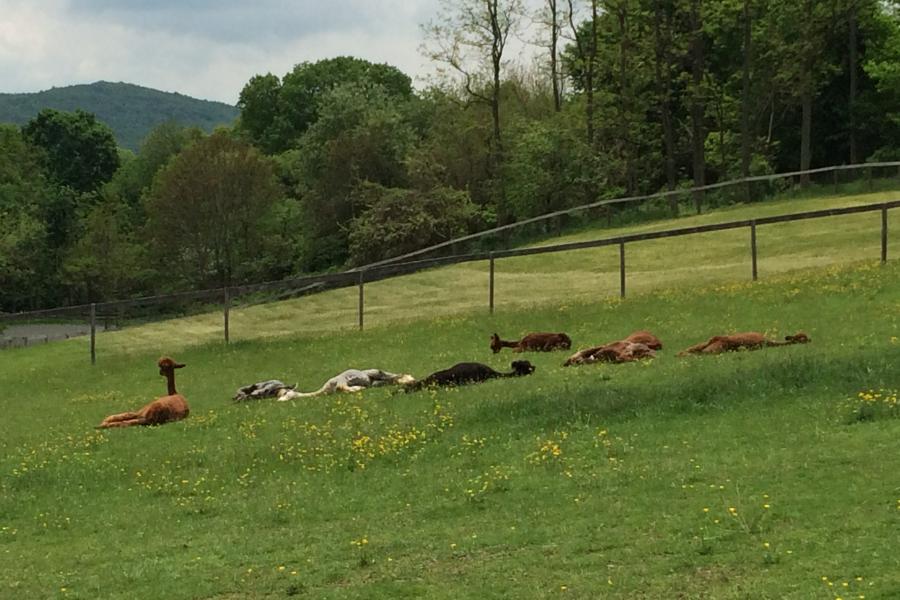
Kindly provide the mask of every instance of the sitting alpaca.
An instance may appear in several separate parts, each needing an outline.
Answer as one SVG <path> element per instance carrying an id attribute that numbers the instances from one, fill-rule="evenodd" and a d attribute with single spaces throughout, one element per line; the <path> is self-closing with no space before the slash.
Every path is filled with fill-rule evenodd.
<path id="1" fill-rule="evenodd" d="M 642 359 L 655 357 L 655 351 L 662 349 L 662 343 L 657 337 L 646 331 L 636 331 L 623 340 L 609 343 L 604 345 L 592 347 L 578 351 L 564 362 L 563 366 L 586 364 L 597 362 L 611 362 L 616 363 L 631 362 Z"/>
<path id="2" fill-rule="evenodd" d="M 425 378 L 406 387 L 406 392 L 416 391 L 428 386 L 457 385 L 480 382 L 494 378 L 507 377 L 513 377 L 529 375 L 535 371 L 535 367 L 528 361 L 520 360 L 511 362 L 512 371 L 507 373 L 498 372 L 486 365 L 473 362 L 459 363 L 447 369 L 435 372 Z"/>
<path id="3" fill-rule="evenodd" d="M 490 347 L 494 353 L 499 353 L 503 347 L 509 347 L 513 349 L 513 352 L 534 351 L 551 351 L 559 349 L 571 349 L 571 339 L 564 333 L 532 333 L 525 336 L 517 341 L 502 341 L 496 332 L 491 337 Z"/>
<path id="4" fill-rule="evenodd" d="M 235 401 L 242 401 L 250 399 L 256 399 L 274 397 L 280 396 L 284 392 L 281 390 L 292 390 L 297 386 L 293 385 L 289 386 L 278 380 L 268 380 L 239 388 L 233 399 Z"/>
<path id="5" fill-rule="evenodd" d="M 297 398 L 318 396 L 338 392 L 357 392 L 369 387 L 374 387 L 393 384 L 410 384 L 415 381 L 411 375 L 405 374 L 399 375 L 376 369 L 359 370 L 355 369 L 349 369 L 330 379 L 318 390 L 311 392 L 298 392 L 292 389 L 284 388 L 278 391 L 278 401 L 285 401 Z"/>
<path id="6" fill-rule="evenodd" d="M 165 357 L 158 360 L 159 374 L 167 378 L 168 388 L 168 395 L 157 399 L 146 405 L 138 411 L 122 413 L 106 417 L 97 428 L 127 427 L 137 425 L 158 425 L 183 419 L 189 415 L 189 408 L 184 397 L 177 393 L 175 386 L 174 370 L 184 367 L 186 365 L 176 363 L 170 358 Z"/>
<path id="7" fill-rule="evenodd" d="M 763 347 L 778 346 L 810 342 L 811 340 L 807 334 L 802 332 L 786 336 L 784 341 L 769 340 L 763 335 L 757 332 L 747 332 L 732 335 L 714 336 L 706 341 L 690 347 L 679 353 L 678 356 L 685 356 L 691 354 L 717 354 L 730 351 L 743 350 L 755 350 Z"/>

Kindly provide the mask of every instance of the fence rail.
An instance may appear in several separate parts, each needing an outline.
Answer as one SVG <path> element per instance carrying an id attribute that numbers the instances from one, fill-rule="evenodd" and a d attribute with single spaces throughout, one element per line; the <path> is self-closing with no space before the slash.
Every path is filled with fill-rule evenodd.
<path id="1" fill-rule="evenodd" d="M 85 321 L 90 325 L 90 352 L 92 364 L 96 361 L 96 334 L 99 319 L 122 314 L 127 310 L 142 306 L 156 306 L 164 302 L 198 301 L 210 305 L 222 306 L 224 342 L 229 342 L 229 326 L 232 310 L 237 306 L 247 306 L 261 302 L 253 300 L 235 303 L 237 299 L 267 292 L 278 292 L 276 298 L 281 299 L 337 288 L 358 286 L 357 327 L 363 330 L 365 309 L 365 284 L 441 266 L 488 260 L 488 310 L 492 315 L 495 309 L 495 262 L 500 259 L 614 246 L 619 247 L 619 295 L 626 296 L 626 245 L 651 240 L 749 228 L 751 277 L 757 281 L 757 228 L 764 225 L 873 212 L 881 212 L 881 263 L 888 261 L 888 211 L 900 207 L 900 200 L 840 208 L 818 210 L 720 223 L 631 234 L 585 241 L 505 250 L 485 251 L 401 262 L 375 264 L 339 273 L 318 275 L 281 281 L 203 290 L 18 313 L 0 313 L 0 322 L 35 321 L 60 317 Z"/>

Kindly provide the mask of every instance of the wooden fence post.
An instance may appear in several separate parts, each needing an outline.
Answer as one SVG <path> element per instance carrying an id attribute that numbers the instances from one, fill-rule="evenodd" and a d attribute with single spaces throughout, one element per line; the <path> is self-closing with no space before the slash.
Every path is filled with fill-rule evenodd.
<path id="1" fill-rule="evenodd" d="M 869 191 L 872 191 L 873 187 L 872 168 L 867 166 L 866 171 L 867 187 Z"/>
<path id="2" fill-rule="evenodd" d="M 90 311 L 90 345 L 91 363 L 93 366 L 96 362 L 95 346 L 96 334 L 96 304 L 91 302 Z"/>
<path id="3" fill-rule="evenodd" d="M 225 286 L 224 291 L 223 305 L 224 307 L 224 339 L 226 344 L 228 344 L 230 340 L 230 297 L 229 288 Z"/>
<path id="4" fill-rule="evenodd" d="M 358 327 L 361 332 L 364 326 L 364 275 L 361 269 L 358 276 L 358 289 L 359 293 L 358 300 Z"/>
<path id="5" fill-rule="evenodd" d="M 887 207 L 883 207 L 881 211 L 882 228 L 881 229 L 881 262 L 886 264 L 887 260 L 888 227 L 887 211 Z"/>
<path id="6" fill-rule="evenodd" d="M 838 170 L 835 166 L 832 171 L 833 175 L 833 192 L 835 195 L 838 194 Z"/>
<path id="7" fill-rule="evenodd" d="M 495 259 L 492 251 L 489 257 L 489 314 L 493 315 L 494 311 L 495 278 Z"/>
<path id="8" fill-rule="evenodd" d="M 620 265 L 620 297 L 625 299 L 626 291 L 626 281 L 625 258 L 625 243 L 621 241 L 619 245 Z"/>
<path id="9" fill-rule="evenodd" d="M 753 219 L 750 226 L 751 236 L 751 246 L 752 268 L 752 280 L 756 282 L 758 277 L 757 262 L 757 250 L 756 227 L 756 223 Z"/>

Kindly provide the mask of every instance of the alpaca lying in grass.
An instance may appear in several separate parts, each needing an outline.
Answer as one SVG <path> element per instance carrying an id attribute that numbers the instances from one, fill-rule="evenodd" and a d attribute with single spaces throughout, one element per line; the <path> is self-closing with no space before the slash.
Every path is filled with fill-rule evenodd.
<path id="1" fill-rule="evenodd" d="M 534 351 L 551 351 L 559 349 L 571 349 L 571 339 L 564 333 L 531 333 L 516 341 L 509 341 L 501 340 L 498 334 L 494 333 L 491 337 L 490 347 L 494 353 L 499 353 L 502 348 L 509 347 L 513 349 L 513 352 Z"/>
<path id="2" fill-rule="evenodd" d="M 259 382 L 239 388 L 237 392 L 233 397 L 233 401 L 241 401 L 257 399 L 277 397 L 284 393 L 284 390 L 292 390 L 297 386 L 293 385 L 287 385 L 279 380 L 266 380 L 268 381 Z"/>
<path id="3" fill-rule="evenodd" d="M 731 351 L 744 350 L 753 350 L 765 347 L 790 345 L 810 342 L 811 340 L 807 334 L 801 331 L 793 335 L 786 336 L 784 341 L 770 340 L 760 333 L 756 332 L 750 332 L 719 336 L 714 336 L 703 342 L 690 347 L 679 353 L 678 356 L 685 356 L 691 354 L 717 354 Z"/>
<path id="4" fill-rule="evenodd" d="M 511 362 L 512 371 L 505 373 L 499 372 L 484 364 L 473 362 L 459 363 L 447 369 L 435 372 L 425 378 L 406 387 L 407 392 L 419 390 L 426 387 L 433 386 L 460 385 L 480 382 L 495 378 L 514 377 L 529 375 L 535 371 L 535 366 L 525 360 Z"/>
<path id="5" fill-rule="evenodd" d="M 278 392 L 278 401 L 285 401 L 297 398 L 311 397 L 339 392 L 357 392 L 369 387 L 374 387 L 395 384 L 409 385 L 415 381 L 411 375 L 405 374 L 400 375 L 377 369 L 368 369 L 364 370 L 348 369 L 336 376 L 331 378 L 319 389 L 313 392 L 298 392 L 292 389 L 284 388 Z"/>
<path id="6" fill-rule="evenodd" d="M 189 407 L 184 397 L 177 393 L 175 386 L 174 370 L 184 368 L 185 364 L 179 364 L 170 358 L 165 357 L 158 360 L 159 374 L 167 378 L 168 390 L 168 395 L 157 399 L 146 405 L 137 412 L 129 412 L 112 415 L 105 418 L 97 428 L 105 428 L 154 425 L 158 425 L 183 419 L 189 415 Z"/>
<path id="7" fill-rule="evenodd" d="M 580 350 L 568 358 L 562 365 L 566 366 L 601 362 L 622 363 L 655 357 L 655 351 L 662 349 L 662 343 L 657 337 L 646 331 L 636 331 L 623 340 L 613 342 Z"/>

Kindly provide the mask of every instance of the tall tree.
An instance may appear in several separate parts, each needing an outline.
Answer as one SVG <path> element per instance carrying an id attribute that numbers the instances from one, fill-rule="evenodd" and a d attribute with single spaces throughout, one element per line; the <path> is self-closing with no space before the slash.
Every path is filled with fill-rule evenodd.
<path id="1" fill-rule="evenodd" d="M 504 63 L 504 55 L 510 36 L 515 32 L 522 13 L 522 0 L 442 0 L 442 7 L 438 18 L 425 26 L 426 42 L 425 51 L 432 60 L 448 65 L 454 73 L 462 78 L 462 85 L 470 101 L 483 102 L 490 107 L 492 122 L 492 154 L 494 164 L 499 164 L 502 147 L 500 104 L 502 70 Z"/>
<path id="2" fill-rule="evenodd" d="M 599 0 L 589 0 L 589 8 L 590 14 L 587 27 L 579 27 L 576 23 L 576 9 L 572 0 L 567 0 L 568 6 L 567 13 L 577 64 L 572 70 L 585 94 L 585 115 L 586 137 L 588 145 L 593 147 L 595 142 L 595 129 L 594 114 L 595 110 L 594 91 L 594 81 L 597 69 L 599 4 Z"/>
<path id="3" fill-rule="evenodd" d="M 705 91 L 703 83 L 706 68 L 705 63 L 702 6 L 700 0 L 690 0 L 689 9 L 690 37 L 690 68 L 691 74 L 690 97 L 690 105 L 692 152 L 692 163 L 693 183 L 695 187 L 701 187 L 706 184 L 705 178 L 706 160 L 705 155 L 706 133 L 704 122 L 705 116 Z M 696 208 L 699 213 L 703 194 L 702 189 L 694 192 Z"/>
<path id="4" fill-rule="evenodd" d="M 57 184 L 69 187 L 79 193 L 96 191 L 112 177 L 119 165 L 119 156 L 113 132 L 108 126 L 96 120 L 95 115 L 79 110 L 70 113 L 45 108 L 22 128 L 23 134 L 34 145 L 44 149 L 48 174 Z"/>
<path id="5" fill-rule="evenodd" d="M 184 150 L 159 173 L 147 197 L 147 232 L 155 264 L 159 269 L 162 287 L 170 289 L 185 284 L 196 286 L 225 285 L 264 275 L 251 270 L 256 256 L 265 248 L 265 232 L 258 224 L 282 193 L 274 174 L 272 164 L 254 148 L 234 139 L 224 132 L 217 132 Z"/>
<path id="6" fill-rule="evenodd" d="M 277 77 L 271 74 L 253 77 L 241 92 L 238 105 L 241 110 L 240 128 L 253 142 L 269 153 L 280 153 L 294 146 L 299 138 L 318 119 L 323 95 L 340 85 L 378 86 L 388 94 L 402 100 L 408 100 L 413 96 L 411 79 L 397 68 L 386 64 L 378 64 L 354 57 L 340 56 L 311 63 L 307 62 L 300 63 L 279 82 Z"/>

